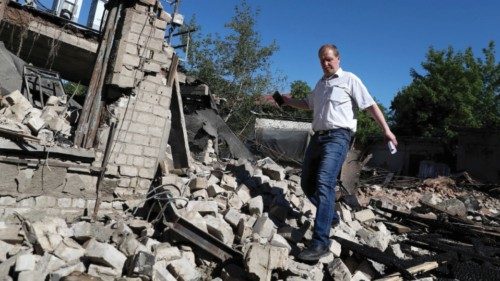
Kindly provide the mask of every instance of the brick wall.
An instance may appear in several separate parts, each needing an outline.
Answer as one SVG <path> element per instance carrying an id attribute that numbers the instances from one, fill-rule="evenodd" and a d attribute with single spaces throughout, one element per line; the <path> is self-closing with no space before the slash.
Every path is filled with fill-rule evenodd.
<path id="1" fill-rule="evenodd" d="M 169 135 L 171 124 L 171 118 L 170 105 L 172 88 L 165 85 L 165 72 L 160 69 L 168 70 L 173 54 L 173 48 L 164 42 L 165 31 L 170 20 L 170 15 L 162 10 L 160 4 L 155 1 L 136 1 L 135 4 L 123 10 L 121 23 L 115 36 L 115 43 L 112 61 L 112 65 L 106 80 L 107 84 L 118 88 L 131 90 L 131 95 L 123 96 L 115 105 L 119 121 L 108 168 L 108 174 L 119 178 L 116 194 L 125 195 L 141 195 L 147 192 L 157 169 L 159 155 L 164 152 L 160 151 L 161 144 L 169 140 L 164 137 Z"/>

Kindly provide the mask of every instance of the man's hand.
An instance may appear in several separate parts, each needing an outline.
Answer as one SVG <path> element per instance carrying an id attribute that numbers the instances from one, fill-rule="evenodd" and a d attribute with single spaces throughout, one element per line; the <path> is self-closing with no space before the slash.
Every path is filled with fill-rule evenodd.
<path id="1" fill-rule="evenodd" d="M 391 141 L 394 145 L 395 146 L 399 145 L 398 144 L 396 137 L 392 132 L 390 129 L 384 131 L 384 136 L 386 140 Z"/>

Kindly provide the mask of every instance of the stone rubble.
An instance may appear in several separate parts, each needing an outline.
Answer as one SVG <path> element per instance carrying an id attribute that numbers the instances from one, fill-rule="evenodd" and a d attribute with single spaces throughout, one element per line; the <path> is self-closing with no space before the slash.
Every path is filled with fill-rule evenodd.
<path id="1" fill-rule="evenodd" d="M 72 128 L 70 123 L 71 119 L 71 115 L 66 104 L 66 96 L 51 96 L 48 100 L 45 106 L 41 109 L 35 108 L 22 94 L 17 90 L 5 96 L 1 99 L 0 106 L 0 128 L 9 129 L 23 135 L 34 136 L 32 137 L 37 138 L 42 145 L 51 146 L 55 145 L 55 141 L 54 137 L 58 135 L 62 136 L 66 138 L 70 137 Z"/>
<path id="2" fill-rule="evenodd" d="M 297 175 L 289 174 L 279 181 L 277 176 L 287 169 L 264 161 L 254 166 L 246 161 L 229 160 L 226 164 L 214 158 L 209 166 L 197 162 L 191 172 L 183 175 L 169 174 L 162 179 L 176 185 L 176 195 L 187 200 L 174 200 L 182 217 L 203 231 L 212 235 L 234 249 L 240 249 L 244 258 L 243 264 L 229 264 L 217 272 L 218 263 L 200 254 L 188 244 L 170 239 L 164 233 L 169 229 L 161 224 L 153 224 L 140 216 L 132 216 L 129 210 L 117 210 L 112 214 L 107 214 L 98 221 L 92 222 L 83 218 L 69 223 L 58 217 L 48 217 L 35 221 L 25 220 L 21 222 L 20 240 L 0 239 L 0 273 L 5 272 L 14 280 L 108 280 L 322 280 L 327 277 L 332 280 L 370 280 L 384 275 L 385 266 L 353 255 L 332 237 L 329 255 L 313 265 L 300 262 L 294 257 L 306 246 L 311 238 L 314 225 L 314 208 L 300 190 Z M 405 240 L 405 235 L 391 232 L 380 216 L 369 207 L 356 210 L 340 201 L 335 205 L 341 222 L 330 230 L 332 235 L 363 245 L 367 245 L 406 260 L 420 256 L 415 252 L 400 246 L 400 242 Z M 197 191 L 208 190 L 206 196 L 198 196 Z M 12 223 L 2 222 L 0 228 L 8 228 Z M 258 171 L 264 171 L 268 175 L 273 175 L 273 179 Z M 377 188 L 364 190 L 383 192 Z M 220 169 L 225 164 L 226 170 Z M 448 199 L 435 202 L 444 202 Z"/>

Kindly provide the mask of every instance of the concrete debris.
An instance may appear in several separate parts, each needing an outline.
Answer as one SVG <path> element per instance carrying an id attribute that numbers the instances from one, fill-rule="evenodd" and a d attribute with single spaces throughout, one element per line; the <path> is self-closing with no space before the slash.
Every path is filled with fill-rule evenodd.
<path id="1" fill-rule="evenodd" d="M 421 270 L 412 273 L 405 265 L 415 265 L 414 261 L 443 260 L 445 269 L 431 273 L 447 278 L 458 278 L 446 269 L 462 262 L 457 257 L 468 256 L 473 261 L 498 266 L 498 246 L 487 244 L 498 237 L 498 200 L 476 193 L 457 192 L 458 184 L 449 178 L 426 180 L 419 188 L 399 190 L 380 185 L 361 186 L 357 195 L 362 206 L 350 206 L 341 197 L 335 206 L 340 222 L 330 229 L 331 238 L 330 253 L 315 264 L 307 264 L 296 260 L 297 254 L 311 243 L 316 209 L 301 190 L 299 172 L 289 167 L 283 167 L 269 158 L 256 161 L 217 158 L 217 146 L 210 138 L 199 159 L 191 159 L 189 168 L 165 170 L 163 174 L 142 177 L 146 182 L 133 177 L 146 172 L 132 165 L 146 166 L 146 143 L 158 142 L 163 133 L 153 130 L 158 138 L 144 140 L 143 135 L 147 123 L 154 123 L 154 117 L 131 115 L 131 119 L 144 118 L 143 123 L 131 137 L 136 144 L 116 143 L 134 155 L 114 155 L 114 162 L 124 164 L 114 170 L 112 183 L 103 183 L 103 188 L 113 196 L 124 197 L 139 194 L 140 204 L 125 200 L 104 202 L 109 212 L 95 221 L 81 215 L 67 221 L 55 215 L 42 218 L 23 218 L 24 210 L 39 206 L 49 210 L 54 206 L 80 207 L 89 210 L 94 206 L 95 200 L 31 195 L 20 198 L 0 195 L 0 206 L 21 206 L 15 211 L 20 221 L 15 225 L 0 221 L 0 275 L 8 280 L 159 280 L 369 280 L 385 277 L 386 269 L 425 278 L 433 275 Z M 17 90 L 1 99 L 0 127 L 23 135 L 30 134 L 45 143 L 52 143 L 61 135 L 67 138 L 72 134 L 64 98 L 50 97 L 43 108 L 36 108 Z M 61 177 L 68 170 L 46 165 L 42 169 L 9 167 L 1 165 L 0 191 L 15 190 L 22 193 L 34 187 L 31 179 L 41 178 L 53 189 L 60 189 L 61 193 L 77 195 L 87 185 L 83 172 Z M 221 263 L 213 253 L 226 251 L 225 246 L 236 256 Z M 151 104 L 130 100 L 149 114 Z M 172 207 L 179 217 L 172 220 L 168 207 Z M 152 188 L 148 191 L 151 181 L 159 186 L 157 195 Z M 478 234 L 497 235 L 481 241 Z M 453 245 L 447 242 L 459 239 L 455 236 L 466 237 Z M 451 237 L 437 236 L 451 232 L 459 234 Z M 174 230 L 182 229 L 186 231 L 176 237 Z M 199 237 L 208 237 L 213 240 L 198 241 Z M 189 226 L 178 223 L 181 217 Z M 151 72 L 158 66 L 149 64 Z M 212 244 L 206 241 L 217 241 L 222 244 Z M 437 229 L 436 233 L 429 233 L 429 229 Z M 145 4 L 156 2 L 141 0 Z M 129 138 L 127 134 L 117 138 Z M 445 225 L 447 231 L 438 228 Z M 212 130 L 208 125 L 203 130 Z"/>
<path id="2" fill-rule="evenodd" d="M 44 145 L 51 146 L 55 144 L 53 139 L 55 135 L 60 135 L 67 139 L 71 136 L 71 117 L 67 107 L 65 106 L 66 102 L 65 98 L 54 96 L 50 97 L 44 108 L 40 109 L 34 107 L 20 91 L 16 90 L 8 95 L 4 96 L 0 108 L 0 128 L 14 130 L 20 132 L 28 133 Z M 24 130 L 25 126 L 30 130 Z"/>

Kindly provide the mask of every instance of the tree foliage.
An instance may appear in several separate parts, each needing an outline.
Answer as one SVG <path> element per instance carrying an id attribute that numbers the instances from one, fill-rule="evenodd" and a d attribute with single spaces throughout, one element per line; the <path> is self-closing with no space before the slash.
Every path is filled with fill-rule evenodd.
<path id="1" fill-rule="evenodd" d="M 379 126 L 371 116 L 369 112 L 365 110 L 358 112 L 357 119 L 357 130 L 355 136 L 356 140 L 356 144 L 361 147 L 364 147 L 374 140 L 374 137 L 383 137 L 382 130 Z M 378 105 L 384 116 L 387 121 L 388 118 L 388 113 L 385 107 L 381 104 L 377 102 Z"/>
<path id="2" fill-rule="evenodd" d="M 217 34 L 209 34 L 192 39 L 189 55 L 188 73 L 197 77 L 209 86 L 212 93 L 226 99 L 221 109 L 229 126 L 237 133 L 245 129 L 249 126 L 250 111 L 255 101 L 261 93 L 269 92 L 274 88 L 278 77 L 274 77 L 270 68 L 270 59 L 278 49 L 277 43 L 273 42 L 268 45 L 263 45 L 259 34 L 255 29 L 255 22 L 258 17 L 259 10 L 253 10 L 245 0 L 239 5 L 235 7 L 234 15 L 229 22 L 225 24 L 227 32 L 224 36 Z M 191 21 L 190 26 L 197 25 Z"/>
<path id="3" fill-rule="evenodd" d="M 483 49 L 484 59 L 474 57 L 471 47 L 462 52 L 455 52 L 451 46 L 444 50 L 436 50 L 431 47 L 426 56 L 426 60 L 422 64 L 425 73 L 421 74 L 414 69 L 410 70 L 413 82 L 398 93 L 391 104 L 397 134 L 403 135 L 442 138 L 447 142 L 451 141 L 456 137 L 458 128 L 499 128 L 500 122 L 500 65 L 495 59 L 494 42 L 490 42 L 487 48 Z"/>
<path id="4" fill-rule="evenodd" d="M 298 80 L 291 82 L 291 96 L 294 98 L 298 99 L 302 99 L 304 98 L 312 91 L 310 87 L 305 81 Z"/>

